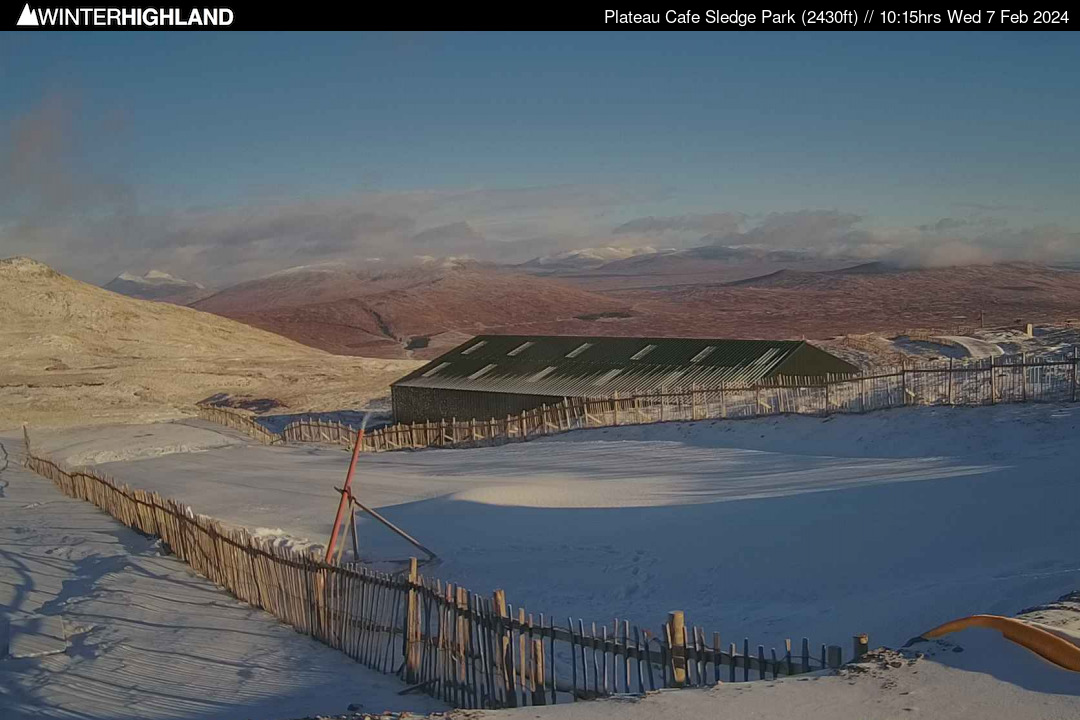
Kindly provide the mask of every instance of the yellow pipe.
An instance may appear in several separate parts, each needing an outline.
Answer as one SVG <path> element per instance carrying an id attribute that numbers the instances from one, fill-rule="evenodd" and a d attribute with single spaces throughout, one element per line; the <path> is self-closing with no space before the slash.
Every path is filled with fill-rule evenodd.
<path id="1" fill-rule="evenodd" d="M 922 635 L 923 639 L 935 638 L 971 627 L 984 627 L 999 630 L 1005 638 L 1022 646 L 1049 661 L 1063 668 L 1080 673 L 1080 648 L 1055 634 L 1013 618 L 991 615 L 974 615 L 968 617 L 957 619 L 936 627 Z"/>

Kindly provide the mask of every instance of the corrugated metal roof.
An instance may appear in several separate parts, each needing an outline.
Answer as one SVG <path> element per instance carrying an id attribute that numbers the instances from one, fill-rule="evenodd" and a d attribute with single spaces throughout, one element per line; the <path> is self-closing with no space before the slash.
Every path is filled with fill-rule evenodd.
<path id="1" fill-rule="evenodd" d="M 752 385 L 777 375 L 817 376 L 855 374 L 858 368 L 803 341 L 783 341 L 712 339 L 481 335 L 451 350 L 393 384 L 399 386 L 574 397 L 625 394 L 666 389 Z"/>

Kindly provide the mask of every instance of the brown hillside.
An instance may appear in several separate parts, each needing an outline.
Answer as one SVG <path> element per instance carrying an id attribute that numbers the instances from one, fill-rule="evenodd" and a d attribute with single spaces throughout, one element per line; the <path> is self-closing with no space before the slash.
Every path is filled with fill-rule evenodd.
<path id="1" fill-rule="evenodd" d="M 195 402 L 219 391 L 275 399 L 291 410 L 355 408 L 385 394 L 389 382 L 416 366 L 412 362 L 336 357 L 249 326 L 194 309 L 130 298 L 69 278 L 40 263 L 24 258 L 0 259 L 0 409 L 0 428 L 16 427 L 23 422 L 48 425 L 154 419 L 186 414 Z"/>
<path id="2" fill-rule="evenodd" d="M 900 334 L 915 329 L 950 333 L 979 326 L 1017 326 L 1025 322 L 1047 323 L 1080 317 L 1080 273 L 1027 264 L 1006 264 L 925 269 L 896 269 L 876 262 L 815 272 L 806 270 L 806 264 L 739 281 L 683 283 L 685 276 L 676 273 L 676 281 L 665 285 L 658 276 L 641 288 L 631 276 L 612 286 L 613 275 L 596 279 L 597 291 L 585 275 L 555 279 L 481 266 L 423 267 L 378 273 L 322 273 L 308 281 L 300 271 L 237 286 L 197 304 L 198 308 L 213 304 L 228 316 L 333 352 L 376 356 L 429 358 L 479 332 L 820 339 L 862 333 Z M 321 302 L 302 302 L 306 298 L 332 298 Z"/>
<path id="3" fill-rule="evenodd" d="M 750 337 L 796 337 L 821 338 L 835 335 L 871 332 L 896 333 L 915 328 L 955 331 L 956 327 L 973 328 L 982 321 L 988 326 L 1006 326 L 1024 322 L 1048 322 L 1080 317 L 1080 273 L 1026 264 L 989 265 L 887 271 L 875 266 L 872 271 L 806 272 L 782 271 L 759 278 L 728 284 L 700 285 L 644 291 L 613 291 L 612 296 L 634 302 L 640 310 L 651 302 L 664 309 L 677 306 L 683 311 L 668 324 L 682 334 L 690 334 L 708 326 L 723 335 L 735 333 Z"/>
<path id="4" fill-rule="evenodd" d="M 559 281 L 473 265 L 430 265 L 377 273 L 346 270 L 283 273 L 229 288 L 193 305 L 197 308 L 208 310 L 335 353 L 373 355 L 386 357 L 431 356 L 473 334 L 484 332 L 526 332 L 534 322 L 563 323 L 579 316 L 626 315 L 632 311 L 626 302 L 571 286 Z"/>

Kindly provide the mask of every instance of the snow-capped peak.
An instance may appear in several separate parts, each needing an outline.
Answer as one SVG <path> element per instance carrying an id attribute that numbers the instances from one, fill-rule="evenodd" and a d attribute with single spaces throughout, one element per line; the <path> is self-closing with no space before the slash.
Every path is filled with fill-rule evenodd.
<path id="1" fill-rule="evenodd" d="M 121 273 L 116 279 L 122 281 L 147 285 L 181 285 L 199 288 L 204 288 L 201 284 L 185 280 L 159 270 L 151 269 L 141 276 L 127 271 Z"/>
<path id="2" fill-rule="evenodd" d="M 593 264 L 600 264 L 633 257 L 668 252 L 668 249 L 660 249 L 650 246 L 602 246 L 576 249 L 538 258 L 535 262 L 542 265 Z"/>

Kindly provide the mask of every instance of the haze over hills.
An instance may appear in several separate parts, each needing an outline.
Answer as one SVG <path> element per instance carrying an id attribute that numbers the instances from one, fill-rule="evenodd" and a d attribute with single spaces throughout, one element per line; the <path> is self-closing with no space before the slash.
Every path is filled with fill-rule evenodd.
<path id="1" fill-rule="evenodd" d="M 904 268 L 883 261 L 825 258 L 797 251 L 711 245 L 683 250 L 632 252 L 624 248 L 591 248 L 511 267 L 450 259 L 391 269 L 351 269 L 341 266 L 301 267 L 230 287 L 193 304 L 196 308 L 211 311 L 334 353 L 390 357 L 430 358 L 478 332 L 823 339 L 858 333 L 902 334 L 914 330 L 955 333 L 956 328 L 1061 321 L 1080 315 L 1080 273 L 1020 262 L 935 268 Z"/>
<path id="2" fill-rule="evenodd" d="M 161 271 L 151 269 L 141 276 L 130 272 L 124 272 L 103 286 L 107 290 L 138 299 L 153 300 L 185 305 L 207 296 L 211 293 L 203 285 L 180 278 Z"/>
<path id="3" fill-rule="evenodd" d="M 535 262 L 523 265 L 522 269 L 532 272 L 545 271 L 549 274 L 556 274 L 567 281 L 592 290 L 622 289 L 723 282 L 752 278 L 784 269 L 815 271 L 837 269 L 857 264 L 858 259 L 825 257 L 809 253 L 786 250 L 771 250 L 749 247 L 732 247 L 720 245 L 705 245 L 687 249 L 632 254 L 601 263 L 571 265 L 557 264 L 549 268 Z"/>
<path id="4" fill-rule="evenodd" d="M 229 319 L 172 304 L 133 299 L 72 279 L 35 260 L 18 257 L 0 260 L 0 406 L 0 428 L 13 428 L 26 421 L 34 426 L 154 420 L 187 415 L 194 403 L 220 391 L 274 399 L 292 411 L 362 406 L 384 395 L 389 382 L 415 367 L 415 363 L 334 356 Z"/>

